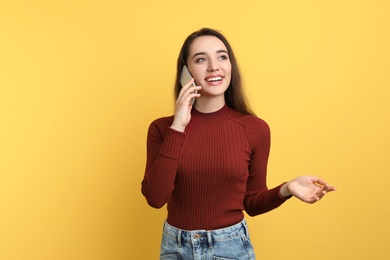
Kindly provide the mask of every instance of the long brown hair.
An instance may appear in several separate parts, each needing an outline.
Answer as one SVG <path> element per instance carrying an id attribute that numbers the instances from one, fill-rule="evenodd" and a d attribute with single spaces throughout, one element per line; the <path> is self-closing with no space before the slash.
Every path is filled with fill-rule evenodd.
<path id="1" fill-rule="evenodd" d="M 228 52 L 232 68 L 231 73 L 231 81 L 229 86 L 225 92 L 225 101 L 228 106 L 238 111 L 243 114 L 250 115 L 256 115 L 251 109 L 248 103 L 245 95 L 243 89 L 243 84 L 238 64 L 231 46 L 225 37 L 219 32 L 215 30 L 208 28 L 203 28 L 198 31 L 196 31 L 189 35 L 184 42 L 179 54 L 177 62 L 177 71 L 174 89 L 175 101 L 178 97 L 181 89 L 180 79 L 180 75 L 183 65 L 186 65 L 190 47 L 193 41 L 197 38 L 203 36 L 212 36 L 216 37 L 222 41 L 226 47 Z"/>

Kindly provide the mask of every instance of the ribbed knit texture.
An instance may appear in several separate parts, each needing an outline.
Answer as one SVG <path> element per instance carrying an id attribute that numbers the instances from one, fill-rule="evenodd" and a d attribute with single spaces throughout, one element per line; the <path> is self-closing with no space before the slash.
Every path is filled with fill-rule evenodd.
<path id="1" fill-rule="evenodd" d="M 242 115 L 229 107 L 225 106 L 217 112 L 205 114 L 192 109 L 191 120 L 183 134 L 170 128 L 174 116 L 157 119 L 149 127 L 147 143 L 147 160 L 145 174 L 142 184 L 142 192 L 151 206 L 159 208 L 168 203 L 168 223 L 178 228 L 189 230 L 203 229 L 208 230 L 223 228 L 237 223 L 243 219 L 243 210 L 252 216 L 267 212 L 281 205 L 287 199 L 280 196 L 279 191 L 281 185 L 269 190 L 266 185 L 267 164 L 270 146 L 270 133 L 268 125 L 262 120 L 254 116 Z"/>

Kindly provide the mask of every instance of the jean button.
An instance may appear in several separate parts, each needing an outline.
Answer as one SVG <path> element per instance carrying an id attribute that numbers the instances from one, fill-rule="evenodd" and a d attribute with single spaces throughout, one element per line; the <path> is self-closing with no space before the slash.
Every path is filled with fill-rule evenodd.
<path id="1" fill-rule="evenodd" d="M 200 235 L 199 234 L 195 234 L 194 237 L 194 239 L 196 239 L 200 238 Z"/>

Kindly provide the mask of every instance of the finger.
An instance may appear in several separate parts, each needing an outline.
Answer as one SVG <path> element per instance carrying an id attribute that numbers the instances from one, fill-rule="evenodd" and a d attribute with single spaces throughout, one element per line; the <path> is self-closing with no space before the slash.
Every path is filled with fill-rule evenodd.
<path id="1" fill-rule="evenodd" d="M 320 200 L 320 198 L 319 197 L 315 197 L 306 202 L 310 203 L 308 204 L 313 204 Z"/>
<path id="2" fill-rule="evenodd" d="M 193 93 L 191 93 L 190 105 L 192 105 L 190 106 L 194 105 L 195 99 L 201 96 L 200 95 L 197 91 Z"/>
<path id="3" fill-rule="evenodd" d="M 327 192 L 323 190 L 318 196 L 318 198 L 317 196 L 318 200 L 322 199 L 326 194 Z"/>
<path id="4" fill-rule="evenodd" d="M 192 79 L 184 85 L 183 88 L 183 89 L 187 89 L 193 86 L 195 86 L 195 83 L 194 78 L 190 78 Z"/>
<path id="5" fill-rule="evenodd" d="M 180 107 L 181 106 L 191 107 L 194 103 L 195 99 L 201 96 L 201 94 L 196 91 L 192 92 L 183 94 L 180 100 L 178 100 L 177 105 L 178 106 Z"/>
<path id="6" fill-rule="evenodd" d="M 194 93 L 196 93 L 202 88 L 199 86 L 192 86 L 184 85 L 186 86 L 182 88 L 178 96 L 178 101 L 182 101 L 182 102 L 189 98 L 188 97 L 188 96 Z"/>
<path id="7" fill-rule="evenodd" d="M 327 184 L 327 182 L 323 180 L 322 179 L 317 177 L 313 177 L 312 179 L 313 183 L 320 184 L 318 185 L 326 186 Z"/>
<path id="8" fill-rule="evenodd" d="M 180 90 L 179 97 L 177 98 L 186 99 L 189 95 L 193 94 L 197 94 L 202 87 L 201 86 L 189 85 L 185 85 L 181 91 Z"/>
<path id="9" fill-rule="evenodd" d="M 192 87 L 191 87 L 187 90 L 185 95 L 187 95 L 189 99 L 190 99 L 192 104 L 193 104 L 195 98 L 196 98 L 200 97 L 201 93 L 200 95 L 199 91 L 201 88 L 201 86 L 194 86 Z"/>
<path id="10" fill-rule="evenodd" d="M 332 191 L 336 190 L 336 188 L 330 185 L 324 180 L 320 178 L 316 177 L 313 177 L 312 181 L 317 185 L 322 186 L 328 191 Z"/>
<path id="11" fill-rule="evenodd" d="M 315 197 L 317 197 L 319 199 L 323 197 L 326 193 L 326 191 L 325 186 L 319 186 L 319 188 L 320 189 L 316 190 Z"/>
<path id="12" fill-rule="evenodd" d="M 326 187 L 324 189 L 328 192 L 334 191 L 337 189 L 335 187 L 328 184 L 327 185 L 323 187 Z"/>
<path id="13" fill-rule="evenodd" d="M 322 198 L 328 193 L 332 191 L 335 191 L 336 189 L 335 187 L 329 186 L 325 188 L 321 191 L 320 197 L 319 195 L 320 200 Z"/>

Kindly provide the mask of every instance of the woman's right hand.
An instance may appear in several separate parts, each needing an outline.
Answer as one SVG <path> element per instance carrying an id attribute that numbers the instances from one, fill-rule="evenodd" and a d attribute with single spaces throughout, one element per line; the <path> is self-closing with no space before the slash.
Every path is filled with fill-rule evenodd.
<path id="1" fill-rule="evenodd" d="M 201 88 L 201 86 L 194 86 L 194 79 L 192 78 L 181 90 L 175 104 L 175 111 L 174 120 L 171 126 L 171 128 L 184 133 L 185 128 L 190 121 L 191 117 L 191 110 L 193 105 L 192 99 L 200 96 L 199 91 Z"/>

